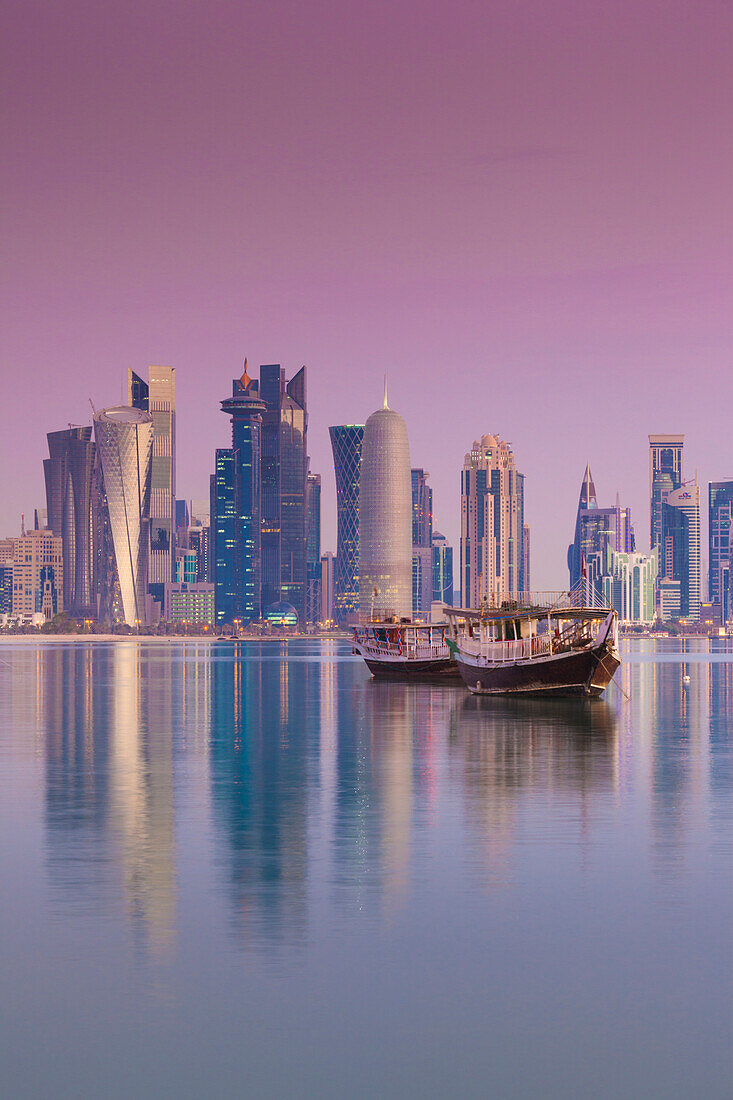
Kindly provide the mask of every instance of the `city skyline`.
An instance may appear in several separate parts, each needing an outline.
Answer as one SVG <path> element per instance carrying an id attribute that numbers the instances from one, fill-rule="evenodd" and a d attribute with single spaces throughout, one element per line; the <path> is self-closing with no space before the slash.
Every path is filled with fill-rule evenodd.
<path id="1" fill-rule="evenodd" d="M 589 462 L 611 501 L 617 490 L 633 511 L 640 545 L 647 545 L 646 437 L 649 432 L 685 432 L 689 466 L 704 484 L 733 474 L 722 447 L 733 390 L 730 373 L 733 156 L 725 139 L 733 121 L 730 56 L 733 10 L 721 4 L 593 7 L 465 3 L 420 14 L 399 1 L 390 9 L 388 37 L 379 7 L 279 11 L 250 7 L 192 8 L 175 24 L 157 0 L 135 10 L 91 7 L 72 0 L 61 18 L 41 19 L 34 5 L 14 5 L 4 22 L 5 178 L 6 197 L 3 368 L 6 423 L 0 452 L 18 471 L 0 501 L 0 524 L 9 533 L 44 500 L 38 461 L 47 432 L 89 421 L 89 396 L 100 407 L 124 402 L 125 373 L 158 361 L 176 367 L 178 436 L 191 442 L 178 458 L 181 495 L 205 497 L 210 455 L 221 435 L 217 401 L 201 402 L 201 391 L 223 394 L 242 361 L 310 367 L 310 466 L 324 477 L 324 547 L 336 548 L 329 425 L 361 422 L 376 403 L 385 366 L 395 407 L 407 412 L 412 461 L 431 471 L 435 511 L 451 545 L 459 545 L 458 473 L 467 445 L 488 430 L 499 430 L 521 458 L 534 551 L 533 584 L 542 589 L 563 583 L 567 533 L 577 502 L 576 472 Z M 559 442 L 555 426 L 571 413 L 575 429 Z M 33 408 L 22 381 L 34 379 Z"/>
<path id="2" fill-rule="evenodd" d="M 322 494 L 321 531 L 321 550 L 332 549 L 335 553 L 337 544 L 336 530 L 337 526 L 337 514 L 336 487 L 333 483 L 330 499 L 326 491 Z M 700 570 L 703 598 L 707 590 L 710 561 L 709 548 L 706 540 L 700 544 Z M 329 462 L 322 471 L 314 469 L 314 460 L 311 454 L 310 465 L 310 474 L 320 476 L 327 486 L 329 480 L 333 481 L 334 476 L 332 448 L 329 444 Z M 128 368 L 126 372 L 127 392 L 128 403 L 133 400 L 133 392 L 131 379 L 135 379 L 147 390 L 147 384 L 143 383 L 136 370 Z M 644 532 L 644 515 L 649 516 L 649 497 L 651 482 L 647 480 L 647 490 L 646 509 L 642 505 L 640 512 L 642 519 L 639 523 L 639 512 L 634 517 L 634 525 L 638 531 Z M 68 423 L 66 431 L 56 429 L 45 434 L 51 435 L 55 434 L 59 436 L 70 433 L 75 434 L 82 430 L 91 430 L 91 413 L 89 417 L 90 424 L 86 426 Z M 536 566 L 539 575 L 550 576 L 553 570 L 552 563 L 534 558 L 533 563 L 533 575 Z M 38 501 L 26 502 L 26 506 L 21 514 L 27 517 L 45 501 L 46 491 L 44 486 L 42 498 Z M 647 435 L 647 440 L 672 440 L 679 441 L 680 445 L 685 438 L 685 433 L 670 435 Z M 563 563 L 565 567 L 561 570 L 559 577 L 555 569 L 555 582 L 550 586 L 558 589 L 563 587 L 566 582 L 562 577 L 563 573 L 567 574 L 567 564 Z M 723 476 L 705 481 L 700 477 L 698 483 L 703 486 L 707 484 L 724 484 L 728 480 Z M 151 365 L 146 368 L 150 371 L 164 370 L 169 372 L 175 388 L 176 369 L 168 367 L 159 369 Z M 689 476 L 689 470 L 683 472 L 682 484 L 692 484 L 696 478 Z M 637 534 L 637 547 L 643 549 L 648 543 L 642 532 L 641 538 Z M 13 528 L 12 523 L 4 529 L 5 536 L 11 536 L 17 533 Z M 699 523 L 707 529 L 708 525 L 706 513 L 701 512 Z M 177 499 L 190 500 L 195 498 L 197 494 L 187 492 Z M 460 532 L 455 543 L 449 536 L 447 541 L 457 547 L 460 543 Z M 525 479 L 525 499 L 532 496 L 531 486 L 528 493 Z M 453 508 L 449 507 L 445 510 L 449 518 L 456 505 L 454 500 Z M 704 507 L 707 503 L 707 494 L 703 493 L 701 503 Z M 558 482 L 558 493 L 562 492 L 564 482 Z M 540 543 L 540 554 L 542 546 L 542 531 L 537 536 Z M 285 374 L 285 368 L 278 368 L 284 380 Z M 456 496 L 457 503 L 460 509 L 460 491 Z M 332 534 L 332 544 L 328 544 L 329 530 Z M 443 524 L 441 518 L 441 525 L 450 530 L 450 523 Z M 312 416 L 312 408 L 309 406 L 308 419 Z M 651 522 L 647 517 L 647 521 L 651 534 Z M 332 432 L 333 425 L 327 429 L 328 434 Z M 649 451 L 647 451 L 647 467 L 649 463 Z M 535 587 L 539 589 L 539 583 L 533 582 Z M 694 461 L 693 455 L 690 464 L 690 470 Z M 525 522 L 528 518 L 526 510 L 525 506 Z M 177 476 L 173 467 L 173 478 Z M 695 466 L 696 474 L 699 467 Z M 332 439 L 328 436 L 330 445 Z M 201 499 L 204 494 L 198 494 Z M 0 516 L 2 514 L 0 502 Z M 684 447 L 689 452 L 690 448 Z M 567 542 L 565 548 L 567 554 Z"/>

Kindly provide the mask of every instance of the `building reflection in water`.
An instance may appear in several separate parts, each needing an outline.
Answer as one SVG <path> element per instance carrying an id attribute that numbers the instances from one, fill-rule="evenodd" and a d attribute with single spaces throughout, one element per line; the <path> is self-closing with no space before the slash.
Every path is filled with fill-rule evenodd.
<path id="1" fill-rule="evenodd" d="M 211 794 L 214 820 L 227 841 L 218 859 L 228 880 L 236 926 L 244 933 L 297 935 L 305 924 L 309 787 L 318 783 L 319 758 L 317 737 L 320 700 L 320 672 L 318 662 L 288 659 L 288 642 L 255 644 L 231 643 L 212 668 L 212 703 L 209 745 Z"/>
<path id="2" fill-rule="evenodd" d="M 485 698 L 465 694 L 450 718 L 450 751 L 456 775 L 464 785 L 466 815 L 474 831 L 482 840 L 486 872 L 491 883 L 500 884 L 511 878 L 512 854 L 518 838 L 519 814 L 524 794 L 541 795 L 545 802 L 544 819 L 536 821 L 535 828 L 549 827 L 552 805 L 560 802 L 568 829 L 573 816 L 578 820 L 582 835 L 593 821 L 599 794 L 616 795 L 618 780 L 618 731 L 615 710 L 604 700 Z"/>
<path id="3" fill-rule="evenodd" d="M 45 713 L 46 739 L 46 816 L 48 860 L 52 878 L 67 890 L 71 900 L 92 890 L 111 890 L 118 870 L 128 918 L 140 942 L 154 950 L 164 949 L 174 937 L 176 914 L 176 882 L 173 781 L 173 699 L 178 691 L 182 663 L 174 663 L 172 651 L 166 647 L 142 649 L 135 641 L 106 646 L 98 645 L 39 648 L 38 682 Z"/>
<path id="4" fill-rule="evenodd" d="M 303 940 L 309 921 L 370 911 L 390 917 L 409 903 L 418 879 L 437 857 L 460 863 L 464 851 L 479 852 L 480 873 L 491 885 L 510 881 L 516 864 L 518 843 L 569 824 L 581 845 L 600 816 L 629 803 L 648 834 L 658 865 L 679 859 L 701 821 L 726 812 L 725 751 L 733 702 L 733 664 L 694 660 L 701 641 L 688 642 L 690 659 L 659 661 L 653 640 L 637 642 L 636 658 L 624 665 L 621 685 L 630 697 L 596 701 L 480 699 L 457 687 L 371 682 L 341 642 L 187 643 L 185 647 L 131 641 L 111 644 L 40 646 L 24 685 L 35 690 L 22 705 L 38 714 L 44 731 L 46 848 L 50 877 L 72 905 L 116 896 L 139 943 L 161 950 L 173 942 L 177 919 L 176 807 L 187 836 L 214 834 L 213 859 L 196 868 L 208 888 L 211 862 L 237 935 L 267 942 Z M 176 788 L 176 762 L 185 759 L 181 774 Z"/>

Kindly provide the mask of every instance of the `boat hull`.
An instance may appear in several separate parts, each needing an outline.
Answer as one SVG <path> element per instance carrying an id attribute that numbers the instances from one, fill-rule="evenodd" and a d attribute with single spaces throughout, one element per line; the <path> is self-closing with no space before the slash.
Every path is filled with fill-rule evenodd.
<path id="1" fill-rule="evenodd" d="M 475 694 L 508 695 L 513 694 L 592 697 L 601 695 L 611 681 L 621 663 L 616 651 L 605 645 L 602 646 L 519 662 L 480 666 L 459 652 L 457 661 L 460 673 L 469 690 Z"/>
<path id="2" fill-rule="evenodd" d="M 449 658 L 444 658 L 425 660 L 401 660 L 397 659 L 381 660 L 366 656 L 361 654 L 374 678 L 385 680 L 417 680 L 440 681 L 447 680 L 460 681 L 461 675 L 456 661 Z"/>

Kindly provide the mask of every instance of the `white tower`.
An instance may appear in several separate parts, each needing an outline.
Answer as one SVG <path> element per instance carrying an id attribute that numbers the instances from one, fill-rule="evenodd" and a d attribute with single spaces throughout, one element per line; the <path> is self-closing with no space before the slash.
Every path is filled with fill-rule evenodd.
<path id="1" fill-rule="evenodd" d="M 386 379 L 383 406 L 369 417 L 366 423 L 362 448 L 359 499 L 359 611 L 361 619 L 380 619 L 393 614 L 399 617 L 410 617 L 412 608 L 412 507 L 411 468 L 407 430 L 403 418 L 388 407 Z"/>
<path id="2" fill-rule="evenodd" d="M 101 464 L 124 619 L 127 624 L 145 623 L 149 545 L 149 522 L 153 418 L 148 412 L 124 406 L 98 411 L 94 417 L 95 438 Z"/>

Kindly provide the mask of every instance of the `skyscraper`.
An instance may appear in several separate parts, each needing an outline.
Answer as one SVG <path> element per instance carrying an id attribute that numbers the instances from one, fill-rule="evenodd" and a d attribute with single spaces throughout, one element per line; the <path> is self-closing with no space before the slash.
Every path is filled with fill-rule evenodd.
<path id="1" fill-rule="evenodd" d="M 359 502 L 359 617 L 380 619 L 388 615 L 410 618 L 412 606 L 412 507 L 411 472 L 407 431 L 403 418 L 388 407 L 386 381 L 383 406 L 369 417 L 365 427 L 362 451 Z"/>
<path id="2" fill-rule="evenodd" d="M 635 552 L 616 551 L 609 543 L 604 548 L 592 554 L 587 562 L 588 577 L 606 603 L 616 609 L 622 622 L 651 624 L 655 617 L 655 589 L 658 573 L 658 548 L 654 548 L 650 554 Z"/>
<path id="3" fill-rule="evenodd" d="M 730 564 L 733 547 L 731 540 L 731 528 L 733 524 L 733 479 L 720 482 L 710 482 L 709 487 L 709 587 L 708 596 L 710 603 L 720 606 L 723 623 L 731 618 Z"/>
<path id="4" fill-rule="evenodd" d="M 629 553 L 636 549 L 629 508 L 622 508 L 617 494 L 616 505 L 611 508 L 599 508 L 597 500 L 596 491 L 591 471 L 588 465 L 582 481 L 576 518 L 574 541 L 569 545 L 567 558 L 571 588 L 578 584 L 582 575 L 583 561 L 587 563 L 591 555 L 602 552 L 608 547 L 615 552 Z"/>
<path id="5" fill-rule="evenodd" d="M 337 552 L 335 566 L 335 618 L 343 624 L 358 614 L 359 604 L 359 500 L 361 457 L 364 434 L 364 425 L 338 425 L 329 428 L 334 461 L 337 510 Z"/>
<path id="6" fill-rule="evenodd" d="M 146 623 L 149 546 L 149 518 L 153 432 L 153 418 L 149 413 L 127 405 L 98 411 L 94 416 L 94 432 L 103 481 L 107 525 L 112 553 L 105 554 L 103 583 L 110 595 L 104 606 L 109 610 L 114 602 L 113 591 L 118 587 L 120 604 L 115 614 L 130 626 Z"/>
<path id="7" fill-rule="evenodd" d="M 48 434 L 49 458 L 44 461 L 48 528 L 63 541 L 63 585 L 65 609 L 72 615 L 82 618 L 96 618 L 96 605 L 94 523 L 93 515 L 96 449 L 92 438 L 92 427 L 72 427 Z"/>
<path id="8" fill-rule="evenodd" d="M 656 546 L 660 546 L 660 576 L 663 576 L 662 563 L 663 551 L 661 545 L 663 540 L 662 521 L 662 505 L 668 494 L 682 485 L 683 479 L 683 455 L 684 435 L 649 435 L 650 453 L 650 545 L 652 549 Z"/>
<path id="9" fill-rule="evenodd" d="M 509 444 L 492 435 L 484 435 L 480 441 L 475 441 L 470 452 L 465 457 L 462 475 L 461 585 L 463 607 L 478 607 L 485 601 L 492 605 L 524 591 L 524 507 L 523 498 L 524 478 L 516 469 L 515 458 Z"/>
<path id="10" fill-rule="evenodd" d="M 413 596 L 412 611 L 413 617 L 428 621 L 431 607 L 433 582 L 432 570 L 432 490 L 428 484 L 429 474 L 421 468 L 413 468 L 411 472 L 412 510 L 412 584 Z"/>
<path id="11" fill-rule="evenodd" d="M 453 548 L 449 545 L 445 536 L 434 530 L 432 540 L 432 570 L 433 574 L 432 593 L 432 600 L 442 602 L 452 607 L 454 598 L 453 589 Z"/>
<path id="12" fill-rule="evenodd" d="M 284 371 L 279 365 L 262 365 L 260 369 L 259 396 L 266 406 L 262 416 L 262 448 L 261 471 L 262 495 L 262 610 L 282 600 L 293 605 L 301 621 L 305 620 L 307 577 L 306 554 L 307 523 L 306 488 L 308 474 L 306 368 L 302 369 L 287 383 Z"/>
<path id="13" fill-rule="evenodd" d="M 164 585 L 173 579 L 175 535 L 176 470 L 176 416 L 175 369 L 170 366 L 149 366 L 149 380 L 146 384 L 133 370 L 128 370 L 128 402 L 130 406 L 150 413 L 154 428 L 151 472 L 149 590 L 162 607 L 164 603 Z"/>
<path id="14" fill-rule="evenodd" d="M 265 404 L 260 398 L 257 382 L 248 377 L 246 360 L 241 378 L 232 381 L 232 397 L 221 401 L 221 410 L 232 418 L 232 448 L 216 450 L 215 472 L 211 479 L 211 527 L 213 578 L 215 589 L 216 622 L 220 625 L 237 621 L 247 623 L 260 618 L 262 613 L 261 586 L 261 541 L 262 537 L 261 472 L 261 448 L 262 426 Z"/>
<path id="15" fill-rule="evenodd" d="M 523 529 L 523 590 L 526 594 L 531 592 L 531 547 L 530 528 L 526 523 Z"/>
<path id="16" fill-rule="evenodd" d="M 700 588 L 700 537 L 699 488 L 697 484 L 685 484 L 668 493 L 662 503 L 663 556 L 659 569 L 660 578 L 680 582 L 680 617 L 695 622 L 699 620 L 701 599 Z"/>
<path id="17" fill-rule="evenodd" d="M 320 594 L 321 600 L 319 620 L 324 623 L 334 622 L 335 567 L 334 556 L 332 552 L 327 552 L 320 558 L 321 575 Z"/>
<path id="18" fill-rule="evenodd" d="M 306 617 L 308 622 L 319 622 L 321 614 L 321 600 L 320 596 L 321 582 L 321 478 L 319 474 L 308 473 L 307 482 L 307 542 L 306 547 L 307 583 L 307 598 Z"/>

